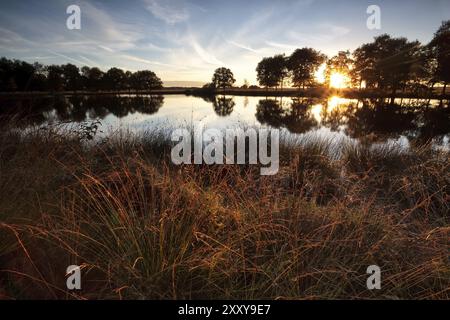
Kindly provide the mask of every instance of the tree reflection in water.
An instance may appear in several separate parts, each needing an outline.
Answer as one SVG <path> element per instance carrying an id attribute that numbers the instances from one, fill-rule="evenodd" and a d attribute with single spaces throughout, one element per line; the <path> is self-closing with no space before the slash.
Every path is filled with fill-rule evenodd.
<path id="1" fill-rule="evenodd" d="M 284 111 L 281 106 L 279 101 L 275 99 L 264 99 L 259 101 L 256 107 L 256 118 L 261 124 L 268 125 L 275 128 L 279 128 L 283 126 Z"/>
<path id="2" fill-rule="evenodd" d="M 387 139 L 397 139 L 403 136 L 418 142 L 427 142 L 431 140 L 442 143 L 444 137 L 450 133 L 450 110 L 448 101 L 435 101 L 412 99 L 374 99 L 352 100 L 335 97 L 327 99 L 297 98 L 277 98 L 257 99 L 255 117 L 259 123 L 276 128 L 286 128 L 290 133 L 300 134 L 324 127 L 333 132 L 341 132 L 352 138 L 383 142 Z M 59 96 L 45 98 L 31 98 L 17 99 L 1 98 L 0 103 L 0 117 L 13 114 L 20 126 L 40 125 L 49 122 L 82 122 L 95 119 L 101 120 L 110 115 L 120 118 L 137 113 L 149 115 L 157 113 L 164 103 L 164 97 L 160 95 L 125 96 L 111 95 Z M 236 108 L 235 98 L 229 96 L 208 96 L 203 98 L 219 117 L 232 115 Z M 226 121 L 236 121 L 231 118 Z M 249 110 L 241 105 L 242 109 Z"/>
<path id="3" fill-rule="evenodd" d="M 2 108 L 0 114 L 7 115 L 14 114 L 16 119 L 21 119 L 24 126 L 35 125 L 40 125 L 50 120 L 62 122 L 81 122 L 92 119 L 103 119 L 110 114 L 120 118 L 124 117 L 130 114 L 139 113 L 150 115 L 155 113 L 164 105 L 164 97 L 161 95 L 123 96 L 101 95 L 94 95 L 90 96 L 58 96 L 46 98 L 32 99 L 34 98 L 15 100 L 5 100 L 1 101 Z"/>
<path id="4" fill-rule="evenodd" d="M 216 114 L 222 117 L 230 115 L 232 113 L 235 106 L 235 102 L 234 102 L 233 98 L 224 96 L 218 96 L 213 99 L 213 107 Z"/>
<path id="5" fill-rule="evenodd" d="M 407 102 L 392 103 L 382 99 L 372 100 L 363 100 L 360 107 L 354 108 L 350 108 L 344 113 L 347 118 L 347 122 L 346 133 L 353 138 L 359 138 L 370 135 L 377 141 L 383 141 L 389 138 L 397 139 L 402 136 L 422 142 L 426 142 L 433 138 L 450 133 L 450 115 L 448 105 L 431 106 L 427 103 L 421 105 L 416 102 L 411 104 Z"/>
<path id="6" fill-rule="evenodd" d="M 284 123 L 286 127 L 290 132 L 295 133 L 304 133 L 314 129 L 318 128 L 319 124 L 312 111 L 314 104 L 313 100 L 308 98 L 295 98 L 289 108 L 285 113 L 284 119 Z"/>
<path id="7" fill-rule="evenodd" d="M 277 128 L 283 127 L 288 129 L 291 133 L 303 133 L 318 127 L 318 122 L 315 118 L 312 112 L 313 100 L 308 98 L 299 98 L 291 99 L 291 103 L 287 102 L 281 98 L 279 99 L 264 99 L 259 101 L 256 108 L 256 117 L 259 122 Z"/>
<path id="8" fill-rule="evenodd" d="M 367 99 L 358 101 L 333 97 L 327 100 L 322 100 L 303 98 L 293 98 L 290 104 L 282 103 L 281 99 L 270 98 L 262 99 L 258 102 L 256 109 L 256 118 L 262 124 L 278 128 L 286 128 L 292 133 L 304 133 L 321 127 L 325 127 L 332 131 L 342 131 L 349 137 L 358 139 L 369 137 L 375 141 L 384 141 L 389 138 L 396 139 L 402 136 L 422 142 L 426 142 L 432 139 L 441 139 L 450 132 L 450 109 L 448 104 L 441 103 L 432 107 L 429 101 L 409 100 L 390 101 L 385 99 Z"/>

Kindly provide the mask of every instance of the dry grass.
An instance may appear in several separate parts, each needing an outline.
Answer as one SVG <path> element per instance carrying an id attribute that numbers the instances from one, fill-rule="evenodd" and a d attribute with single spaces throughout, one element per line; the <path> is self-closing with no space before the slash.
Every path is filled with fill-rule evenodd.
<path id="1" fill-rule="evenodd" d="M 5 130 L 0 135 L 0 298 L 149 299 L 216 298 L 237 299 L 373 299 L 448 299 L 450 294 L 449 240 L 450 154 L 424 146 L 407 152 L 395 147 L 377 148 L 349 145 L 343 146 L 340 158 L 330 153 L 329 142 L 312 141 L 282 148 L 280 172 L 274 176 L 261 177 L 256 166 L 173 166 L 170 161 L 170 145 L 156 132 L 137 137 L 127 134 L 118 134 L 105 141 L 88 144 L 79 141 L 79 135 L 62 134 L 54 130 L 39 130 L 23 135 Z M 83 265 L 82 291 L 66 291 L 64 273 L 69 264 Z M 373 263 L 382 268 L 382 290 L 369 291 L 366 287 L 366 268 Z"/>

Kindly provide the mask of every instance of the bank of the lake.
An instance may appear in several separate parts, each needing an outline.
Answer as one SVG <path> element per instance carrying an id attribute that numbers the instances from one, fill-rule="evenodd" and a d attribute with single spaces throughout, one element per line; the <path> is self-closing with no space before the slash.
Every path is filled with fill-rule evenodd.
<path id="1" fill-rule="evenodd" d="M 282 141 L 280 152 L 280 170 L 275 176 L 261 176 L 258 165 L 174 165 L 170 159 L 171 145 L 158 130 L 143 132 L 139 135 L 122 132 L 89 144 L 76 132 L 63 132 L 51 128 L 30 130 L 26 134 L 6 128 L 0 131 L 0 298 L 177 299 L 325 299 L 448 299 L 450 284 L 449 253 L 450 153 L 424 145 L 405 150 L 392 145 L 375 148 L 365 144 L 343 146 L 341 158 L 334 157 L 327 141 L 302 139 L 293 145 Z M 65 275 L 67 265 L 82 265 L 82 291 L 67 291 Z M 367 269 L 369 265 L 378 265 L 382 271 L 381 290 L 367 290 Z"/>
<path id="2" fill-rule="evenodd" d="M 337 95 L 343 98 L 353 99 L 374 98 L 399 98 L 422 99 L 429 99 L 450 100 L 450 93 L 443 94 L 441 88 L 413 91 L 397 91 L 394 95 L 392 92 L 372 89 L 350 89 L 352 88 L 336 89 L 323 87 L 309 88 L 304 89 L 292 88 L 234 88 L 216 89 L 212 90 L 207 88 L 189 87 L 169 87 L 167 88 L 148 90 L 97 90 L 93 91 L 89 90 L 67 91 L 30 91 L 0 92 L 0 98 L 19 97 L 43 97 L 54 96 L 77 95 L 124 95 L 128 94 L 139 95 L 196 95 L 200 96 L 219 95 L 254 96 L 267 97 L 299 97 L 324 98 Z"/>

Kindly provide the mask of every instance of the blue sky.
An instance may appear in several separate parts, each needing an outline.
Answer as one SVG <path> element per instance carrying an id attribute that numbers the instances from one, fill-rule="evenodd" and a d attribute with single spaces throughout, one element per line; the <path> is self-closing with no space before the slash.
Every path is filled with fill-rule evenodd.
<path id="1" fill-rule="evenodd" d="M 73 63 L 79 65 L 97 66 L 105 70 L 112 66 L 128 70 L 152 69 L 165 81 L 209 81 L 215 68 L 222 66 L 231 67 L 239 85 L 246 79 L 251 83 L 256 83 L 255 67 L 262 57 L 280 53 L 290 54 L 295 48 L 309 46 L 320 50 L 328 55 L 334 55 L 340 50 L 353 49 L 383 32 L 427 43 L 443 20 L 450 19 L 450 0 L 395 0 L 387 1 L 343 0 L 286 0 L 282 1 L 256 0 L 225 1 L 221 0 L 136 0 L 82 1 L 70 0 L 10 1 L 0 0 L 0 56 L 47 64 Z M 66 7 L 75 3 L 81 7 L 81 30 L 70 30 L 66 28 Z M 369 30 L 366 26 L 367 15 L 366 10 L 371 3 L 381 7 L 381 30 Z"/>

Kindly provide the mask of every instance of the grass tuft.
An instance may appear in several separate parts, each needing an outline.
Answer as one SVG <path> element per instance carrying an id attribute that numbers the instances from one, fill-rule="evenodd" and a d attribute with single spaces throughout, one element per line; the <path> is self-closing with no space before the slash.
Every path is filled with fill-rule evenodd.
<path id="1" fill-rule="evenodd" d="M 29 130 L 25 134 L 6 129 L 0 133 L 0 286 L 0 298 L 125 299 L 183 299 L 192 298 L 215 299 L 398 299 L 448 299 L 450 290 L 449 245 L 450 161 L 448 152 L 435 150 L 428 146 L 403 149 L 394 145 L 372 146 L 341 143 L 337 152 L 332 142 L 314 139 L 285 142 L 280 149 L 281 164 L 279 174 L 272 176 L 259 176 L 259 167 L 230 165 L 173 165 L 170 160 L 170 145 L 166 128 L 137 135 L 119 131 L 100 141 L 81 142 L 80 135 L 55 128 L 45 130 Z M 83 267 L 82 291 L 67 292 L 64 272 L 70 263 Z M 366 268 L 373 263 L 382 269 L 382 290 L 369 291 L 366 286 Z"/>

